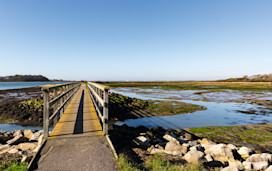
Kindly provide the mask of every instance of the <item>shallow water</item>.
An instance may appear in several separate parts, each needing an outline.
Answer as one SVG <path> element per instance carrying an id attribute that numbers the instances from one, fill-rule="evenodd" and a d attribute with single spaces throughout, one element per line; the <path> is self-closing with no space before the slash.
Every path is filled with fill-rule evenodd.
<path id="1" fill-rule="evenodd" d="M 118 125 L 126 124 L 133 127 L 141 126 L 145 126 L 149 128 L 160 126 L 164 128 L 175 129 L 198 127 L 211 126 L 227 126 L 251 124 L 268 123 L 272 122 L 272 115 L 271 110 L 267 109 L 266 107 L 253 104 L 244 103 L 226 102 L 230 100 L 252 99 L 256 99 L 260 98 L 264 96 L 268 100 L 272 100 L 272 92 L 260 92 L 256 93 L 245 91 L 227 90 L 207 93 L 199 95 L 193 93 L 207 91 L 205 90 L 170 90 L 152 89 L 130 88 L 117 88 L 110 91 L 117 93 L 127 96 L 140 99 L 147 100 L 167 100 L 176 101 L 200 105 L 207 107 L 207 110 L 199 111 L 193 113 L 187 114 L 181 114 L 169 116 L 159 116 L 125 120 L 124 122 L 119 122 L 115 123 Z M 256 111 L 256 114 L 249 114 L 238 112 L 241 111 L 251 111 Z M 200 101 L 204 99 L 208 99 L 210 101 Z M 192 100 L 194 99 L 198 99 L 198 101 Z"/>
<path id="2" fill-rule="evenodd" d="M 53 84 L 64 83 L 66 82 L 0 82 L 0 90 L 15 89 L 26 88 L 35 87 L 48 84 Z"/>
<path id="3" fill-rule="evenodd" d="M 44 128 L 40 126 L 23 126 L 15 124 L 0 124 L 0 130 L 5 130 L 3 131 L 10 132 L 16 130 L 24 130 L 29 129 L 33 131 L 36 130 L 41 130 Z M 49 128 L 50 131 L 52 131 L 52 128 Z"/>

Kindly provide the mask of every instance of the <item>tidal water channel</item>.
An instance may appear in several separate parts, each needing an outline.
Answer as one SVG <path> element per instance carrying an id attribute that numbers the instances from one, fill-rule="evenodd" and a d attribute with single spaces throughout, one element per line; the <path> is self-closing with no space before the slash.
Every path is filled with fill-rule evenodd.
<path id="1" fill-rule="evenodd" d="M 270 108 L 260 105 L 250 103 L 250 100 L 265 100 L 269 101 L 272 100 L 272 92 L 266 91 L 249 91 L 227 90 L 209 91 L 211 90 L 165 90 L 158 88 L 146 88 L 130 87 L 128 88 L 116 88 L 111 90 L 112 92 L 121 94 L 132 98 L 136 98 L 144 100 L 149 100 L 172 101 L 182 102 L 205 106 L 207 110 L 197 111 L 192 113 L 172 115 L 170 116 L 161 116 L 147 117 L 135 119 L 129 119 L 122 122 L 117 122 L 116 125 L 121 125 L 125 124 L 133 127 L 144 126 L 150 128 L 161 126 L 161 127 L 171 129 L 176 129 L 211 126 L 228 126 L 252 124 L 268 123 L 272 122 L 272 107 Z"/>

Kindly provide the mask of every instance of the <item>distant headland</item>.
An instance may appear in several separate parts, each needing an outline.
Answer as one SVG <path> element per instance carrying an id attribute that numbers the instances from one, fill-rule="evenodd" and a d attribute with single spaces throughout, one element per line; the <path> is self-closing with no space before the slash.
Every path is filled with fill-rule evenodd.
<path id="1" fill-rule="evenodd" d="M 62 80 L 51 80 L 44 76 L 40 75 L 16 75 L 12 76 L 7 76 L 1 77 L 0 75 L 0 82 L 39 82 L 56 81 L 64 81 Z"/>

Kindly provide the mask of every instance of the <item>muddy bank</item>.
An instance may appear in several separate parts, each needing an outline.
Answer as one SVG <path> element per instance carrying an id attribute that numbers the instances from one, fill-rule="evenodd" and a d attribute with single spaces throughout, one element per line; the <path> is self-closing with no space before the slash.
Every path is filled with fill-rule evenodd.
<path id="1" fill-rule="evenodd" d="M 111 123 L 115 122 L 116 121 L 123 121 L 127 119 L 134 119 L 146 117 L 159 116 L 173 115 L 178 114 L 190 113 L 201 110 L 207 109 L 203 106 L 186 103 L 181 102 L 167 101 L 161 101 L 143 100 L 135 98 L 132 98 L 115 93 L 110 93 L 109 96 L 110 101 L 109 108 L 109 119 Z"/>
<path id="2" fill-rule="evenodd" d="M 42 103 L 43 103 L 41 95 L 42 93 L 39 87 L 38 87 L 33 88 L 16 89 L 10 90 L 0 90 L 0 95 L 2 98 L 0 102 L 0 122 L 3 123 L 14 123 L 22 125 L 41 126 L 42 124 Z"/>

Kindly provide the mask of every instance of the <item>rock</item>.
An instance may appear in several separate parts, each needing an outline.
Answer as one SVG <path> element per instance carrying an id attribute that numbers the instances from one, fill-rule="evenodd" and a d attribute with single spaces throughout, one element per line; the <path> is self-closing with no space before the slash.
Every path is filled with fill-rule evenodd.
<path id="1" fill-rule="evenodd" d="M 19 150 L 15 148 L 11 148 L 11 149 L 7 151 L 7 152 L 11 154 L 18 153 L 19 151 Z"/>
<path id="2" fill-rule="evenodd" d="M 29 128 L 28 130 L 24 130 L 24 136 L 28 138 L 29 139 L 31 139 L 33 135 L 33 133 Z"/>
<path id="3" fill-rule="evenodd" d="M 13 148 L 9 145 L 7 144 L 4 145 L 1 145 L 0 150 L 0 154 L 2 154 L 6 153 Z"/>
<path id="4" fill-rule="evenodd" d="M 223 162 L 228 162 L 229 159 L 234 159 L 234 157 L 231 149 L 225 144 L 216 144 L 218 145 L 213 145 L 213 146 L 205 150 L 205 154 L 208 154 L 212 156 L 214 160 L 217 160 Z"/>
<path id="5" fill-rule="evenodd" d="M 165 134 L 163 137 L 164 139 L 170 142 L 177 143 L 175 144 L 180 144 L 179 140 L 177 138 L 174 134 Z"/>
<path id="6" fill-rule="evenodd" d="M 0 135 L 0 143 L 5 144 L 6 144 L 7 141 L 13 138 L 13 136 L 10 136 L 6 134 L 2 135 Z"/>
<path id="7" fill-rule="evenodd" d="M 165 147 L 165 151 L 166 151 L 174 155 L 174 154 L 178 154 L 178 152 L 182 153 L 183 154 L 187 153 L 188 149 L 187 147 L 177 144 L 173 142 L 168 142 Z"/>
<path id="8" fill-rule="evenodd" d="M 253 164 L 253 170 L 266 170 L 268 168 L 269 164 L 269 163 L 265 161 L 260 161 L 262 162 L 255 162 L 251 163 Z"/>
<path id="9" fill-rule="evenodd" d="M 200 140 L 197 141 L 202 145 L 205 144 L 209 145 L 213 145 L 217 144 L 212 141 L 206 138 L 204 138 Z"/>
<path id="10" fill-rule="evenodd" d="M 205 148 L 199 145 L 196 145 L 192 147 L 191 146 L 189 150 L 191 151 L 195 150 L 199 151 L 204 152 L 205 149 L 203 149 Z"/>
<path id="11" fill-rule="evenodd" d="M 17 136 L 12 139 L 8 141 L 7 140 L 7 144 L 12 145 L 16 145 L 20 143 L 23 143 L 28 141 L 28 139 L 22 135 L 19 135 Z"/>
<path id="12" fill-rule="evenodd" d="M 22 130 L 14 130 L 16 131 L 12 131 L 12 133 L 14 137 L 22 135 L 23 137 L 23 133 Z"/>
<path id="13" fill-rule="evenodd" d="M 253 168 L 252 162 L 243 161 L 245 162 L 242 163 L 245 169 L 248 170 L 252 170 Z"/>
<path id="14" fill-rule="evenodd" d="M 15 147 L 24 151 L 28 150 L 32 151 L 37 147 L 37 143 L 32 143 L 26 142 L 28 143 L 21 143 L 16 146 Z"/>
<path id="15" fill-rule="evenodd" d="M 234 166 L 241 170 L 243 169 L 243 165 L 241 161 L 233 159 L 230 159 L 228 160 L 229 166 Z"/>
<path id="16" fill-rule="evenodd" d="M 6 150 L 10 148 L 11 146 L 7 144 L 3 145 L 1 145 L 0 148 L 0 153 L 1 153 Z"/>
<path id="17" fill-rule="evenodd" d="M 209 162 L 213 161 L 213 159 L 211 155 L 207 155 L 206 154 L 205 159 Z"/>
<path id="18" fill-rule="evenodd" d="M 188 148 L 191 146 L 187 143 L 183 143 L 182 146 Z"/>
<path id="19" fill-rule="evenodd" d="M 239 169 L 235 166 L 229 166 L 227 167 L 226 167 L 220 170 L 221 171 L 239 171 Z"/>
<path id="20" fill-rule="evenodd" d="M 272 165 L 271 165 L 264 171 L 272 171 Z"/>
<path id="21" fill-rule="evenodd" d="M 41 145 L 43 142 L 43 135 L 40 135 L 38 139 L 38 145 Z"/>
<path id="22" fill-rule="evenodd" d="M 156 144 L 155 147 L 159 149 L 164 150 L 164 147 L 160 146 L 162 145 Z"/>
<path id="23" fill-rule="evenodd" d="M 252 150 L 249 148 L 244 146 L 242 147 L 237 151 L 238 153 L 239 154 L 240 154 L 243 159 L 247 159 L 252 153 L 253 155 L 253 150 Z"/>
<path id="24" fill-rule="evenodd" d="M 193 140 L 193 136 L 191 134 L 187 133 L 184 134 L 185 139 L 191 140 L 192 138 Z"/>
<path id="25" fill-rule="evenodd" d="M 41 147 L 41 145 L 38 145 L 33 151 L 33 152 L 37 153 Z"/>
<path id="26" fill-rule="evenodd" d="M 194 140 L 195 141 L 190 141 L 188 142 L 189 146 L 192 146 L 190 147 L 198 145 L 198 142 Z"/>
<path id="27" fill-rule="evenodd" d="M 233 150 L 238 150 L 236 146 L 232 144 L 227 144 L 228 147 Z"/>
<path id="28" fill-rule="evenodd" d="M 158 154 L 165 153 L 165 151 L 160 149 L 154 148 L 150 151 L 150 154 L 157 154 L 160 153 Z"/>
<path id="29" fill-rule="evenodd" d="M 249 157 L 248 157 L 246 161 L 249 162 L 259 162 L 263 161 L 272 162 L 272 154 L 267 153 L 263 153 L 261 154 L 254 154 Z"/>
<path id="30" fill-rule="evenodd" d="M 43 130 L 42 130 L 35 132 L 31 138 L 30 137 L 30 141 L 37 141 L 41 134 L 42 136 L 43 134 Z"/>
<path id="31" fill-rule="evenodd" d="M 136 144 L 144 147 L 148 147 L 150 144 L 147 138 L 143 136 L 139 136 L 135 138 L 134 141 Z"/>
<path id="32" fill-rule="evenodd" d="M 21 160 L 21 163 L 28 162 L 30 162 L 32 158 L 32 156 L 23 156 Z"/>
<path id="33" fill-rule="evenodd" d="M 189 152 L 185 154 L 183 158 L 188 162 L 191 163 L 197 164 L 201 164 L 205 162 L 206 160 L 204 157 L 204 153 L 199 151 L 189 151 Z"/>

